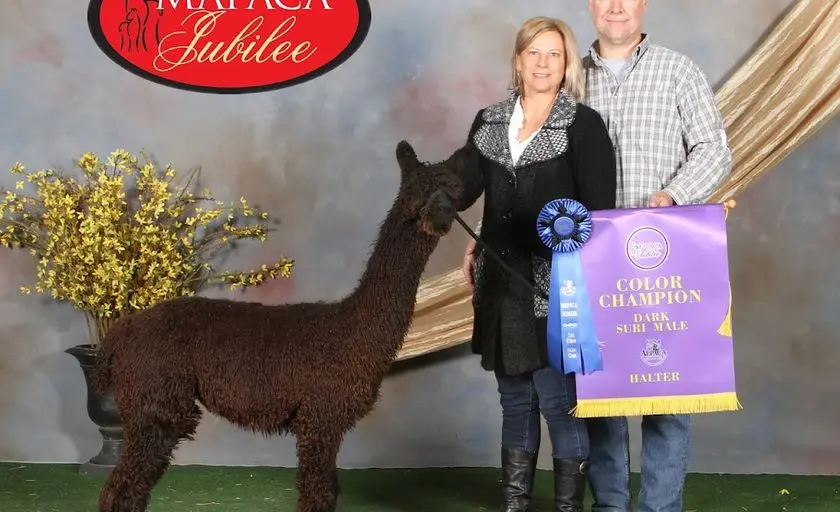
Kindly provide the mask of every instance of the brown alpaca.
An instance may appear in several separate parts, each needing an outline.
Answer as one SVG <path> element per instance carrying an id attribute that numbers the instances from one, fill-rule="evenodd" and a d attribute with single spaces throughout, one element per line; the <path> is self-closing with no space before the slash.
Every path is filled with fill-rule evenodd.
<path id="1" fill-rule="evenodd" d="M 178 298 L 123 318 L 109 332 L 98 357 L 94 385 L 99 392 L 113 391 L 124 426 L 124 452 L 100 492 L 99 512 L 144 512 L 152 489 L 170 465 L 172 453 L 180 441 L 193 438 L 202 414 L 197 404 L 241 427 L 268 435 L 294 434 L 297 441 L 297 512 L 334 511 L 339 493 L 336 460 L 344 435 L 371 411 L 379 397 L 381 382 L 400 349 L 412 319 L 419 280 L 438 241 L 452 226 L 462 188 L 454 169 L 460 168 L 460 151 L 439 165 L 421 164 L 407 141 L 396 146 L 402 181 L 396 200 L 385 218 L 366 268 L 355 291 L 341 301 L 291 304 L 275 306 L 206 298 Z"/>

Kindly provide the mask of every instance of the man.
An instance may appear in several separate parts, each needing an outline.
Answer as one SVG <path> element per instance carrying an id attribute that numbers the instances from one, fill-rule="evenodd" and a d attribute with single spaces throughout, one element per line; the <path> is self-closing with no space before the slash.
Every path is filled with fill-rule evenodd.
<path id="1" fill-rule="evenodd" d="M 731 158 L 721 116 L 715 104 L 713 92 L 700 69 L 686 56 L 654 44 L 642 30 L 643 18 L 648 5 L 648 0 L 587 0 L 598 38 L 584 58 L 586 78 L 586 103 L 599 112 L 608 126 L 616 151 L 618 170 L 617 208 L 660 207 L 704 202 L 731 169 Z M 691 440 L 690 415 L 663 415 L 642 417 L 641 489 L 636 512 L 682 512 L 684 478 L 688 468 Z M 591 450 L 590 483 L 595 500 L 592 512 L 630 512 L 628 425 L 625 417 L 589 420 Z"/>
<path id="2" fill-rule="evenodd" d="M 715 105 L 713 92 L 700 69 L 687 57 L 652 43 L 647 35 L 642 33 L 642 24 L 648 0 L 587 0 L 598 38 L 584 59 L 586 79 L 586 103 L 600 113 L 608 127 L 616 152 L 618 169 L 617 208 L 658 207 L 704 202 L 731 169 L 731 157 L 720 114 Z M 642 417 L 642 453 L 641 468 L 642 486 L 636 512 L 682 512 L 683 489 L 691 448 L 690 415 L 662 415 Z M 627 418 L 589 419 L 590 447 L 590 485 L 596 501 L 591 512 L 627 512 L 631 510 L 629 439 Z M 475 242 L 471 240 L 465 255 L 463 269 L 468 281 L 472 283 L 472 265 Z"/>

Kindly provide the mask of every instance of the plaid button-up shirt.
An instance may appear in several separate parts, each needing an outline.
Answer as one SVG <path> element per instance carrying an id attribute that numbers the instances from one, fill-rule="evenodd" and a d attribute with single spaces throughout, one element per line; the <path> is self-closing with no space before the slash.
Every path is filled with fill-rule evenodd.
<path id="1" fill-rule="evenodd" d="M 586 78 L 586 103 L 601 114 L 608 128 L 615 147 L 618 171 L 617 208 L 646 207 L 651 193 L 665 191 L 679 204 L 702 203 L 731 170 L 731 156 L 721 116 L 716 106 L 713 93 L 704 75 L 690 59 L 676 52 L 650 43 L 647 34 L 629 59 L 620 82 L 601 59 L 593 46 L 583 60 Z"/>

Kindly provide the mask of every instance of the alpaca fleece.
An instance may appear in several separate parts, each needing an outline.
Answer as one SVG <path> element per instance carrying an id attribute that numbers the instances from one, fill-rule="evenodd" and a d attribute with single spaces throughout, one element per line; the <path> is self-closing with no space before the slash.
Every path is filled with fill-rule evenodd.
<path id="1" fill-rule="evenodd" d="M 396 152 L 402 180 L 397 196 L 381 226 L 372 254 L 355 290 L 341 301 L 271 305 L 196 297 L 174 299 L 116 321 L 101 345 L 94 372 L 94 389 L 100 393 L 112 391 L 124 426 L 124 452 L 100 491 L 99 512 L 140 512 L 146 510 L 151 490 L 168 469 L 174 448 L 183 440 L 192 440 L 202 415 L 199 405 L 245 429 L 267 435 L 293 434 L 297 441 L 297 512 L 334 512 L 340 490 L 335 463 L 344 435 L 372 410 L 379 397 L 381 382 L 400 349 L 413 316 L 417 290 L 424 269 L 439 240 L 451 227 L 462 189 L 456 170 L 463 167 L 463 151 L 456 151 L 447 161 L 436 164 L 420 163 L 408 142 L 400 141 Z"/>

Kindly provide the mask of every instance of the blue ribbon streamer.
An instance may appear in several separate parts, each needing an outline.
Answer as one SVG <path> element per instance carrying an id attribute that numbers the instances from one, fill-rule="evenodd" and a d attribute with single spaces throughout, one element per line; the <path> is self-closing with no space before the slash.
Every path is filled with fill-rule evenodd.
<path id="1" fill-rule="evenodd" d="M 551 201 L 544 206 L 537 217 L 537 232 L 544 244 L 552 250 L 552 255 L 547 326 L 548 357 L 550 366 L 565 374 L 574 373 L 589 374 L 604 369 L 597 339 L 595 325 L 579 251 L 591 236 L 592 230 L 591 214 L 582 204 L 574 200 L 564 198 Z"/>

